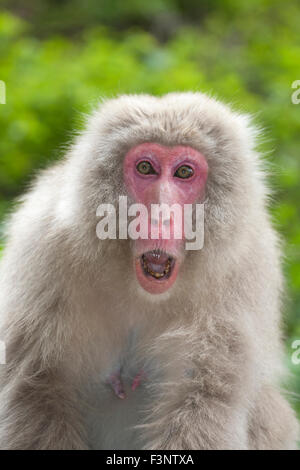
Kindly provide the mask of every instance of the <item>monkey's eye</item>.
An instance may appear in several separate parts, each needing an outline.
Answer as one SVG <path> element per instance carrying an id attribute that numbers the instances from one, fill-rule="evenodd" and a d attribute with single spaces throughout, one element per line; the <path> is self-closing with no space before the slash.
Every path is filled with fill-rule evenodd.
<path id="1" fill-rule="evenodd" d="M 193 169 L 190 166 L 186 165 L 181 165 L 176 171 L 174 175 L 174 176 L 182 179 L 186 179 L 191 177 L 194 173 Z"/>
<path id="2" fill-rule="evenodd" d="M 138 163 L 136 168 L 138 172 L 144 175 L 155 174 L 157 173 L 155 171 L 151 164 L 147 161 L 142 161 Z"/>

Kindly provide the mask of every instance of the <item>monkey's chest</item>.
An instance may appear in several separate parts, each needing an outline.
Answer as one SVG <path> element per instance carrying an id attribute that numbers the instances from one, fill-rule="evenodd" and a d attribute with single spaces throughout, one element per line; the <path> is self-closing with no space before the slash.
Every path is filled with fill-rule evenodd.
<path id="1" fill-rule="evenodd" d="M 151 375 L 153 365 L 149 357 L 143 357 L 144 348 L 139 346 L 140 335 L 133 329 L 127 337 L 123 347 L 118 351 L 112 348 L 112 359 L 106 370 L 99 372 L 99 381 L 94 383 L 90 388 L 88 394 L 88 405 L 86 415 L 90 445 L 94 449 L 138 449 L 142 447 L 143 443 L 140 437 L 141 431 L 135 427 L 144 422 L 150 399 L 149 386 L 152 380 Z"/>
<path id="2" fill-rule="evenodd" d="M 90 446 L 94 449 L 104 449 L 109 450 L 120 449 L 140 449 L 143 445 L 141 437 L 141 432 L 135 427 L 144 421 L 146 413 L 147 405 L 150 399 L 147 384 L 148 378 L 143 370 L 124 369 L 118 370 L 112 369 L 106 380 L 94 385 L 90 393 L 89 406 L 86 414 L 88 429 Z"/>

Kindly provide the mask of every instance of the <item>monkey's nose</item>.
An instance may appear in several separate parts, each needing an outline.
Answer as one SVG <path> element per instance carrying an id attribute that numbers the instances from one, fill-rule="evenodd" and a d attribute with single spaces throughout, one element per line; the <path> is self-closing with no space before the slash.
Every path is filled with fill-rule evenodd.
<path id="1" fill-rule="evenodd" d="M 161 224 L 168 227 L 171 223 L 171 216 L 164 216 L 163 214 L 161 218 L 160 218 L 155 215 L 153 217 L 152 215 L 150 221 L 151 225 L 157 226 L 160 224 Z"/>

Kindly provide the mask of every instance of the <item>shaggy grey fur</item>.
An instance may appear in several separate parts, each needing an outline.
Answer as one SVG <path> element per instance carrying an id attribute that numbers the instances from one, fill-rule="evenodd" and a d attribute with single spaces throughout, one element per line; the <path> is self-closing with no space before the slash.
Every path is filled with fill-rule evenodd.
<path id="1" fill-rule="evenodd" d="M 8 229 L 6 246 L 0 267 L 0 300 L 1 338 L 7 344 L 7 365 L 1 366 L 0 413 L 0 447 L 4 449 L 82 449 L 86 448 L 211 449 L 290 449 L 296 446 L 298 427 L 294 413 L 279 390 L 282 356 L 280 321 L 282 282 L 278 237 L 271 226 L 267 208 L 267 192 L 264 172 L 255 149 L 256 132 L 248 117 L 233 112 L 217 101 L 199 93 L 173 93 L 160 98 L 148 96 L 124 96 L 103 103 L 90 118 L 85 131 L 78 137 L 63 161 L 40 174 L 12 217 Z M 156 142 L 166 145 L 189 145 L 202 152 L 207 159 L 209 168 L 205 205 L 205 242 L 202 251 L 187 252 L 177 281 L 168 294 L 153 296 L 142 291 L 134 277 L 131 244 L 128 240 L 99 240 L 96 236 L 96 209 L 101 202 L 117 202 L 119 194 L 126 194 L 122 179 L 122 160 L 129 149 L 141 142 Z M 128 399 L 123 401 L 116 398 L 106 383 L 108 374 L 120 366 L 126 386 L 141 367 L 146 371 L 146 380 L 136 392 L 128 392 Z"/>

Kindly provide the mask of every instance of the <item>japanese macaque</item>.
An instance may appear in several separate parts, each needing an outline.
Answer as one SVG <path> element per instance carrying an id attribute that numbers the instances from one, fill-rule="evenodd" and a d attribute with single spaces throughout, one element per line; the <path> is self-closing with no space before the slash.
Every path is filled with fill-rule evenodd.
<path id="1" fill-rule="evenodd" d="M 0 448 L 5 449 L 288 449 L 297 447 L 298 427 L 294 413 L 280 390 L 282 354 L 280 316 L 283 286 L 278 238 L 271 225 L 267 210 L 268 193 L 263 170 L 255 146 L 256 132 L 248 117 L 234 112 L 215 100 L 199 93 L 173 93 L 159 98 L 145 95 L 124 96 L 102 103 L 88 121 L 86 130 L 77 138 L 63 161 L 41 173 L 8 223 L 6 246 L 1 260 L 0 285 L 1 339 L 6 344 L 6 364 L 1 366 L 0 397 Z M 204 244 L 201 250 L 185 250 L 184 236 L 163 238 L 159 230 L 164 223 L 174 228 L 174 217 L 158 220 L 159 237 L 100 239 L 97 234 L 99 204 L 112 204 L 117 208 L 119 195 L 128 197 L 129 203 L 156 204 L 204 204 Z"/>

